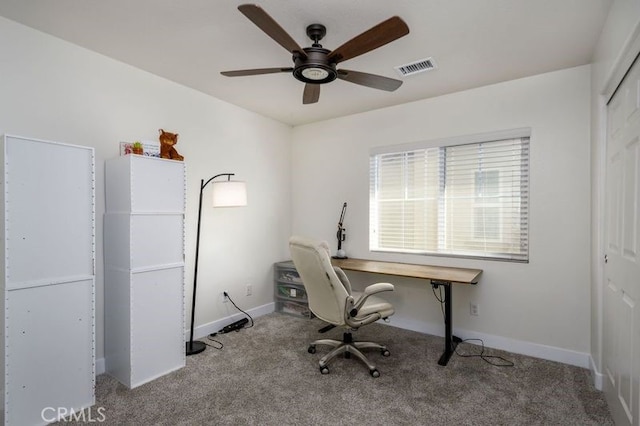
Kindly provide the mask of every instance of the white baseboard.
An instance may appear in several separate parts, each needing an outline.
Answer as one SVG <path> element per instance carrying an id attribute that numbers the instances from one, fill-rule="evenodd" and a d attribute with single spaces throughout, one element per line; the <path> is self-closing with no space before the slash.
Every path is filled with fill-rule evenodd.
<path id="1" fill-rule="evenodd" d="M 604 376 L 601 372 L 599 372 L 595 363 L 595 361 L 591 355 L 590 358 L 590 370 L 593 381 L 594 386 L 597 390 L 601 391 L 603 390 L 603 386 Z"/>
<path id="2" fill-rule="evenodd" d="M 487 347 L 548 360 L 559 362 L 584 368 L 590 368 L 590 354 L 566 349 L 519 340 L 483 333 L 456 328 L 454 328 L 453 334 L 462 339 L 481 339 Z M 444 336 L 444 324 L 435 324 L 391 317 L 391 321 L 388 325 L 419 332 L 439 336 Z"/>
<path id="3" fill-rule="evenodd" d="M 215 333 L 221 330 L 224 326 L 241 319 L 245 317 L 240 311 L 229 316 L 196 327 L 194 331 L 194 339 L 197 339 L 205 337 L 212 333 Z M 256 318 L 274 312 L 276 303 L 272 302 L 267 304 L 247 310 L 247 312 L 251 317 Z M 185 330 L 185 341 L 189 341 L 189 330 Z"/>

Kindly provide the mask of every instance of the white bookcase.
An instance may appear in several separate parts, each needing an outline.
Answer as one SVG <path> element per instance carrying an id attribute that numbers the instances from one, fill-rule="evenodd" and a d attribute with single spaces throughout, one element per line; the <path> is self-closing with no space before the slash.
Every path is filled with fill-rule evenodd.
<path id="1" fill-rule="evenodd" d="M 185 186 L 185 166 L 183 162 L 135 155 L 128 155 L 106 161 L 106 211 L 104 223 L 105 281 L 105 359 L 107 372 L 131 389 L 185 366 L 184 267 L 184 215 L 186 191 Z"/>
<path id="2" fill-rule="evenodd" d="M 0 394 L 3 399 L 1 417 L 3 424 L 28 425 L 45 424 L 57 419 L 60 413 L 76 413 L 95 403 L 95 201 L 94 150 L 90 148 L 6 135 L 2 139 L 2 169 L 1 213 L 4 232 L 1 242 L 2 295 L 0 307 L 3 313 L 0 326 L 0 345 L 2 388 Z"/>

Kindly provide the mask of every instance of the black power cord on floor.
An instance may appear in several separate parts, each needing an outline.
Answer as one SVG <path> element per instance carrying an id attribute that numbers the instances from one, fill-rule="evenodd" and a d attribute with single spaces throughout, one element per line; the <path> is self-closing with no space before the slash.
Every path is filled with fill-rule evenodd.
<path id="1" fill-rule="evenodd" d="M 244 314 L 248 317 L 250 321 L 250 325 L 243 328 L 249 328 L 253 327 L 254 323 L 253 318 L 246 312 L 238 307 L 232 299 L 227 292 L 224 292 L 225 298 L 226 296 L 236 309 Z"/>
<path id="2" fill-rule="evenodd" d="M 224 346 L 222 342 L 219 341 L 212 338 L 211 336 L 215 336 L 217 334 L 215 333 L 213 334 L 211 334 L 206 338 L 210 341 L 214 342 L 218 344 L 218 346 L 209 344 L 205 342 L 204 343 L 208 346 L 219 350 L 223 349 Z"/>
<path id="3" fill-rule="evenodd" d="M 484 355 L 485 348 L 484 343 L 481 339 L 463 339 L 455 348 L 455 352 L 458 356 L 463 357 L 469 358 L 476 357 L 480 358 L 484 361 L 491 365 L 498 367 L 514 367 L 514 363 L 508 360 L 503 357 L 494 355 Z M 458 349 L 462 343 L 471 342 L 473 341 L 480 342 L 481 348 L 480 353 L 474 354 L 465 354 L 458 352 Z M 492 360 L 498 360 L 497 362 Z"/>
<path id="4" fill-rule="evenodd" d="M 214 342 L 220 346 L 216 346 L 207 344 L 209 346 L 219 350 L 224 347 L 223 343 L 213 338 L 220 333 L 227 333 L 231 331 L 239 331 L 243 328 L 250 328 L 254 326 L 254 321 L 252 317 L 246 312 L 238 307 L 226 291 L 222 294 L 231 302 L 236 309 L 246 315 L 249 319 L 250 325 L 246 327 L 243 324 L 247 322 L 246 319 L 241 320 L 233 324 L 242 323 L 241 325 L 237 325 L 234 327 L 233 325 L 224 327 L 223 329 L 218 332 L 209 334 L 208 340 Z"/>
<path id="5" fill-rule="evenodd" d="M 485 349 L 484 342 L 480 339 L 465 339 L 456 344 L 454 351 L 458 356 L 468 358 L 476 357 L 480 358 L 491 365 L 499 367 L 514 367 L 514 363 L 500 356 L 488 355 L 484 354 Z M 459 345 L 466 342 L 471 342 L 473 341 L 480 342 L 481 350 L 479 354 L 461 354 L 458 350 Z M 435 292 L 435 288 L 432 286 L 434 296 L 440 303 L 441 309 L 445 323 L 446 321 L 444 306 L 445 302 L 442 292 L 442 286 L 438 286 L 439 291 L 439 295 Z M 500 360 L 497 362 L 491 361 L 495 359 Z"/>

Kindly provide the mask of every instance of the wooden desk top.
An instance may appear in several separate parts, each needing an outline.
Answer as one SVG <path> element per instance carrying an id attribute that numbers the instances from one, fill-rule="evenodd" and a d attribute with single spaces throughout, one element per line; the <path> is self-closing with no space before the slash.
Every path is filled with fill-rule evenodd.
<path id="1" fill-rule="evenodd" d="M 452 282 L 466 284 L 476 284 L 483 270 L 436 266 L 399 263 L 347 258 L 348 259 L 340 259 L 332 258 L 332 264 L 345 270 L 349 270 L 392 275 L 425 279 Z"/>

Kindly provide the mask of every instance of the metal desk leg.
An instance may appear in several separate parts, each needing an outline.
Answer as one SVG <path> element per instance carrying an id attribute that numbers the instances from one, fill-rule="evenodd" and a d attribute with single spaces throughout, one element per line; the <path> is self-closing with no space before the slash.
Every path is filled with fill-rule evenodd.
<path id="1" fill-rule="evenodd" d="M 445 349 L 438 362 L 439 365 L 446 366 L 449 360 L 453 354 L 458 343 L 462 340 L 452 334 L 452 295 L 451 282 L 436 281 L 432 281 L 432 285 L 436 288 L 440 285 L 444 286 L 445 290 Z"/>

